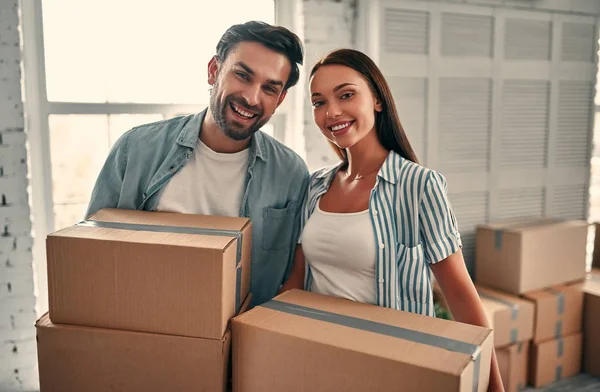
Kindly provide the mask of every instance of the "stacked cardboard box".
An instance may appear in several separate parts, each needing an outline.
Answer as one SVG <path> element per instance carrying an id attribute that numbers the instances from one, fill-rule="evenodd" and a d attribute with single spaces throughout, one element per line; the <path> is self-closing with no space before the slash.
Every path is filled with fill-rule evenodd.
<path id="1" fill-rule="evenodd" d="M 586 243 L 588 227 L 587 222 L 544 219 L 531 219 L 479 226 L 477 230 L 476 241 L 476 282 L 481 287 L 493 288 L 506 294 L 525 299 L 534 305 L 534 325 L 530 339 L 528 372 L 529 384 L 539 387 L 578 373 L 581 369 L 582 331 L 582 315 L 583 297 L 576 284 L 585 278 Z M 516 367 L 523 369 L 523 346 L 528 341 L 521 341 L 521 352 L 518 347 L 497 350 L 500 362 L 505 360 L 510 363 L 501 364 L 509 390 L 517 390 L 520 384 L 507 371 Z"/>
<path id="2" fill-rule="evenodd" d="M 394 310 L 387 308 L 296 290 L 292 290 L 233 319 L 233 369 L 234 391 L 253 392 L 287 391 L 373 391 L 400 390 L 408 392 L 449 391 L 486 391 L 488 386 L 493 334 L 491 329 Z"/>
<path id="3" fill-rule="evenodd" d="M 504 386 L 507 392 L 519 392 L 527 383 L 527 371 L 529 344 L 532 338 L 534 329 L 534 305 L 528 301 L 513 295 L 481 286 L 476 286 L 489 321 L 494 331 L 494 344 L 498 362 Z"/>
<path id="4" fill-rule="evenodd" d="M 49 235 L 47 241 L 49 312 L 37 321 L 38 355 L 41 391 L 104 391 L 108 390 L 181 391 L 222 391 L 226 388 L 230 341 L 229 320 L 249 306 L 249 289 L 251 238 L 251 225 L 249 219 L 107 209 L 100 211 L 81 223 Z"/>

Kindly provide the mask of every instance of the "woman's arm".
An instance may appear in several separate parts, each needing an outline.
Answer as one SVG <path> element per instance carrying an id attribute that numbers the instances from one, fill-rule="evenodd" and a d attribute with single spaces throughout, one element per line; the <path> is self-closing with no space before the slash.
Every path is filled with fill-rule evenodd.
<path id="1" fill-rule="evenodd" d="M 430 265 L 432 270 L 445 298 L 453 318 L 457 321 L 489 328 L 489 322 L 478 294 L 467 270 L 465 264 L 461 251 L 460 250 L 440 262 Z M 493 392 L 500 392 L 504 391 L 499 369 L 496 358 L 495 349 L 492 352 L 492 360 L 490 372 L 490 382 L 488 391 Z"/>
<path id="2" fill-rule="evenodd" d="M 279 294 L 289 290 L 294 289 L 304 289 L 305 265 L 305 258 L 303 252 L 302 247 L 299 243 L 296 247 L 294 258 L 294 262 L 292 268 L 292 270 L 288 279 L 281 288 Z"/>

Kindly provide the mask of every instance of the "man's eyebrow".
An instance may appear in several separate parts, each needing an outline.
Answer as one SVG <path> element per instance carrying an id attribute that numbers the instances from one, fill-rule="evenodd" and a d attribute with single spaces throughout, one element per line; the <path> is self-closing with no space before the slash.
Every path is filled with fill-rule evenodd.
<path id="1" fill-rule="evenodd" d="M 245 70 L 245 71 L 251 75 L 254 75 L 254 71 L 247 65 L 243 62 L 241 61 L 234 64 L 238 66 L 239 66 Z"/>
<path id="2" fill-rule="evenodd" d="M 244 69 L 248 74 L 252 75 L 256 74 L 255 73 L 248 65 L 241 61 L 238 62 L 234 64 Z M 268 84 L 278 86 L 282 86 L 284 85 L 283 81 L 271 79 L 270 78 L 267 82 Z"/>

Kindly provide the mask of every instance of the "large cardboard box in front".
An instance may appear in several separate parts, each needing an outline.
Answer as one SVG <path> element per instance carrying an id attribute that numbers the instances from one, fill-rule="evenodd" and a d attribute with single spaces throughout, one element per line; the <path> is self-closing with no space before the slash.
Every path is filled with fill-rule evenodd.
<path id="1" fill-rule="evenodd" d="M 233 389 L 238 392 L 301 391 L 342 391 L 349 392 L 401 390 L 405 392 L 459 391 L 463 392 L 486 391 L 488 386 L 493 336 L 491 329 L 399 311 L 303 291 L 293 290 L 284 293 L 272 300 L 232 319 L 233 345 Z"/>
<path id="2" fill-rule="evenodd" d="M 236 313 L 249 290 L 251 239 L 251 223 L 245 218 L 206 216 L 170 213 L 106 209 L 98 212 L 81 223 L 51 234 L 47 238 L 49 305 L 49 319 L 54 323 L 217 339 L 223 336 L 229 321 Z"/>
<path id="3" fill-rule="evenodd" d="M 230 341 L 230 331 L 226 332 L 222 339 L 207 339 L 89 327 L 53 324 L 46 314 L 37 323 L 38 357 L 40 384 L 40 392 L 84 391 L 89 392 L 126 391 L 162 392 L 166 391 L 191 392 L 204 392 L 225 391 Z"/>
<path id="4" fill-rule="evenodd" d="M 578 333 L 566 336 L 536 344 L 532 344 L 532 350 L 530 360 L 530 384 L 537 388 L 553 383 L 580 373 L 582 361 L 582 333 Z"/>
<path id="5" fill-rule="evenodd" d="M 477 285 L 476 287 L 488 318 L 494 331 L 494 343 L 496 348 L 503 347 L 532 339 L 534 325 L 534 305 L 530 302 L 518 297 Z"/>
<path id="6" fill-rule="evenodd" d="M 546 289 L 528 293 L 523 296 L 535 304 L 535 325 L 533 337 L 534 344 L 549 340 L 555 339 L 561 336 L 571 335 L 582 331 L 583 317 L 583 306 L 584 296 L 581 288 L 576 285 L 559 285 Z"/>
<path id="7" fill-rule="evenodd" d="M 528 382 L 529 347 L 530 343 L 529 341 L 525 342 L 521 342 L 501 348 L 495 348 L 496 356 L 504 387 L 506 392 L 520 392 L 524 389 Z"/>
<path id="8" fill-rule="evenodd" d="M 583 280 L 585 275 L 588 224 L 584 221 L 571 221 L 544 219 L 532 219 L 485 225 L 477 227 L 476 238 L 476 282 L 482 285 L 519 295 L 529 292 L 561 284 Z"/>

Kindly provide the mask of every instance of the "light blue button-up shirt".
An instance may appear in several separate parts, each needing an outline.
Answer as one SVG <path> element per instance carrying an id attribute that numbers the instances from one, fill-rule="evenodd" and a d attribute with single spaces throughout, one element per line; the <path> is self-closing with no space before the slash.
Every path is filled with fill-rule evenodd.
<path id="1" fill-rule="evenodd" d="M 253 226 L 252 233 L 251 281 L 250 288 L 253 295 L 253 305 L 259 305 L 274 297 L 290 272 L 296 243 L 300 232 L 301 209 L 306 193 L 309 177 L 308 170 L 303 160 L 289 148 L 259 130 L 251 139 L 247 176 L 239 216 L 250 218 Z M 129 130 L 113 146 L 95 184 L 86 217 L 103 208 L 115 208 L 145 210 L 155 210 L 159 201 L 161 193 L 167 183 L 186 163 L 193 156 L 206 111 L 200 113 L 143 125 Z"/>

